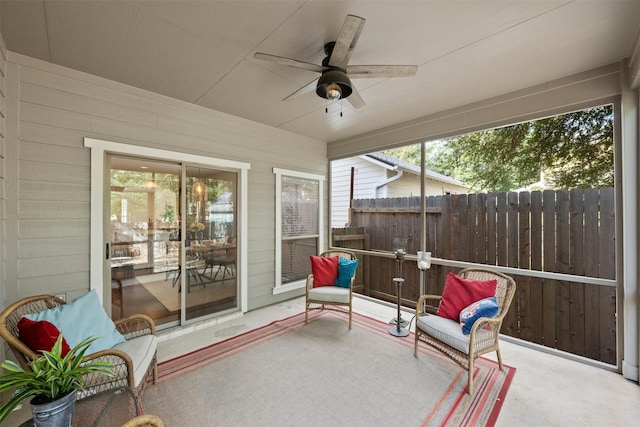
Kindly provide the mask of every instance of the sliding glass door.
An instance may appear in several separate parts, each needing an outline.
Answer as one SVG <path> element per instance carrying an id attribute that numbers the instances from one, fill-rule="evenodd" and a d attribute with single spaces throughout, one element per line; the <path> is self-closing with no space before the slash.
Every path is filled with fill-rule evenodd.
<path id="1" fill-rule="evenodd" d="M 186 167 L 186 213 L 184 247 L 184 262 L 182 268 L 185 273 L 181 279 L 181 284 L 185 289 L 185 319 L 189 320 L 236 307 L 238 291 L 237 279 L 237 178 L 236 173 L 198 167 Z"/>
<path id="2" fill-rule="evenodd" d="M 136 313 L 143 313 L 152 317 L 159 326 L 170 326 L 209 316 L 237 307 L 238 301 L 236 241 L 237 229 L 237 173 L 176 163 L 119 156 L 110 156 L 110 241 L 109 258 L 112 294 L 112 316 L 114 320 Z"/>

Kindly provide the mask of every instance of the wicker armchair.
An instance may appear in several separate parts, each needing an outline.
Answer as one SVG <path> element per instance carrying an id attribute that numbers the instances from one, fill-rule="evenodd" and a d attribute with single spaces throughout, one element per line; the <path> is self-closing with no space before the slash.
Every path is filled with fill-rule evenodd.
<path id="1" fill-rule="evenodd" d="M 441 296 L 431 295 L 424 295 L 418 300 L 416 308 L 416 322 L 414 352 L 414 356 L 418 357 L 418 342 L 422 341 L 447 355 L 464 369 L 468 371 L 468 385 L 467 390 L 468 394 L 473 394 L 473 370 L 474 360 L 481 355 L 495 351 L 497 356 L 500 370 L 504 370 L 499 347 L 499 333 L 503 320 L 507 313 L 516 289 L 516 283 L 512 278 L 501 273 L 483 269 L 465 269 L 457 273 L 460 277 L 473 280 L 497 280 L 496 298 L 499 309 L 497 316 L 493 318 L 480 318 L 472 326 L 470 335 L 464 335 L 459 324 L 453 320 L 440 317 L 435 315 L 441 300 Z"/>
<path id="2" fill-rule="evenodd" d="M 349 330 L 352 326 L 352 290 L 354 285 L 355 273 L 351 280 L 351 285 L 347 288 L 335 286 L 325 286 L 314 288 L 313 285 L 314 278 L 313 274 L 309 274 L 306 283 L 305 323 L 308 323 L 308 315 L 310 310 L 323 309 L 345 312 L 340 307 L 347 307 L 349 316 Z M 349 260 L 353 260 L 357 259 L 356 255 L 352 252 L 345 250 L 332 250 L 323 252 L 320 256 L 325 257 L 339 256 Z"/>
<path id="3" fill-rule="evenodd" d="M 140 415 L 130 420 L 120 427 L 164 427 L 164 424 L 160 418 L 154 415 L 148 414 Z"/>
<path id="4" fill-rule="evenodd" d="M 84 377 L 84 391 L 78 394 L 78 399 L 105 390 L 121 386 L 128 386 L 133 389 L 137 399 L 141 398 L 145 385 L 151 377 L 156 383 L 157 375 L 155 325 L 153 320 L 146 315 L 138 314 L 114 322 L 117 330 L 125 337 L 126 342 L 116 347 L 124 346 L 143 354 L 133 356 L 122 350 L 113 348 L 84 356 L 88 359 L 104 361 L 112 364 L 115 377 L 109 377 L 94 373 Z M 22 299 L 8 306 L 0 315 L 0 336 L 8 343 L 18 362 L 25 369 L 29 369 L 28 363 L 41 355 L 32 350 L 20 340 L 17 324 L 24 315 L 36 313 L 65 304 L 65 300 L 49 295 L 38 295 Z"/>

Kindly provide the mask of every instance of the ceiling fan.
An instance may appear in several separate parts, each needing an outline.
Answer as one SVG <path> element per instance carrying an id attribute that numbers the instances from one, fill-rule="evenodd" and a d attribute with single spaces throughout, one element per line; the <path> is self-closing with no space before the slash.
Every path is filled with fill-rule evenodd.
<path id="1" fill-rule="evenodd" d="M 326 56 L 320 65 L 260 52 L 254 53 L 254 58 L 292 67 L 321 73 L 321 76 L 285 98 L 285 102 L 291 100 L 299 95 L 310 92 L 315 88 L 316 94 L 320 97 L 331 101 L 347 98 L 354 108 L 361 108 L 366 104 L 351 82 L 350 78 L 375 78 L 408 77 L 415 75 L 418 67 L 414 65 L 348 65 L 351 56 L 365 23 L 365 19 L 354 15 L 347 15 L 339 34 L 337 40 L 325 44 L 324 49 Z"/>

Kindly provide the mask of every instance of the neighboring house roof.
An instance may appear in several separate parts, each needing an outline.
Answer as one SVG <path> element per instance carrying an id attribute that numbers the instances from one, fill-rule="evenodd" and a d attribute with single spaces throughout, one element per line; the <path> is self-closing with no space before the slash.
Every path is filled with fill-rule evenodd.
<path id="1" fill-rule="evenodd" d="M 376 152 L 360 156 L 360 157 L 366 160 L 374 162 L 379 164 L 380 163 L 392 170 L 401 169 L 405 171 L 419 176 L 421 172 L 421 168 L 418 166 L 392 156 L 380 152 Z M 468 185 L 460 181 L 442 174 L 426 169 L 425 170 L 425 175 L 430 179 L 454 185 L 470 188 Z"/>

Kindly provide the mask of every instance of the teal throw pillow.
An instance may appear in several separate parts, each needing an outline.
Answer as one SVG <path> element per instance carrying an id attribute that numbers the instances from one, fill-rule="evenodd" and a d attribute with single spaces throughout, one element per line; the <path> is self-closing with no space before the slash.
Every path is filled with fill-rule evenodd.
<path id="1" fill-rule="evenodd" d="M 89 347 L 86 354 L 90 354 L 102 350 L 109 349 L 118 344 L 125 342 L 124 336 L 117 331 L 113 322 L 107 315 L 99 300 L 95 289 L 67 304 L 37 313 L 24 316 L 34 321 L 45 320 L 55 325 L 68 343 L 70 347 L 74 347 L 87 337 L 99 337 Z"/>
<path id="2" fill-rule="evenodd" d="M 338 278 L 334 282 L 335 285 L 346 288 L 349 288 L 351 283 L 351 278 L 354 277 L 356 269 L 358 265 L 358 260 L 348 260 L 344 258 L 340 257 L 338 265 Z"/>

